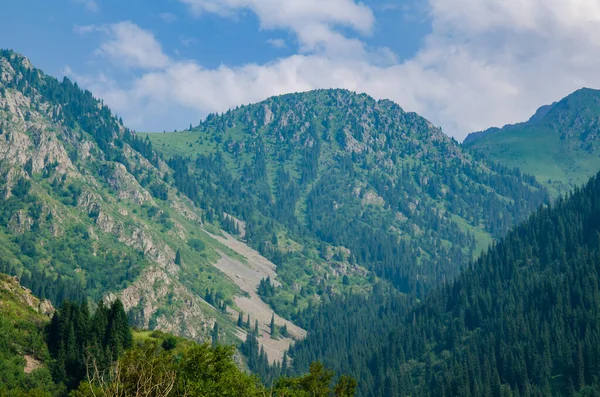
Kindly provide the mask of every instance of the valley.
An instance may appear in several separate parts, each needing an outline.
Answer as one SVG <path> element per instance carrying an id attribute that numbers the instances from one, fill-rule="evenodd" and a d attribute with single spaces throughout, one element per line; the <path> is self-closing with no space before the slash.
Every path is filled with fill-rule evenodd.
<path id="1" fill-rule="evenodd" d="M 84 376 L 83 348 L 90 348 L 106 370 L 119 371 L 115 363 L 161 362 L 176 373 L 162 373 L 185 390 L 199 374 L 180 362 L 198 366 L 197 357 L 224 365 L 211 392 L 228 383 L 222 373 L 240 381 L 231 390 L 301 397 L 317 376 L 328 381 L 323 396 L 332 395 L 334 383 L 345 396 L 442 395 L 588 395 L 598 388 L 598 253 L 600 249 L 597 162 L 597 92 L 582 90 L 551 106 L 542 108 L 528 123 L 471 134 L 462 145 L 424 118 L 392 102 L 341 89 L 316 90 L 273 97 L 209 116 L 184 132 L 138 133 L 130 129 L 100 100 L 65 77 L 62 82 L 36 69 L 26 57 L 4 49 L 0 54 L 0 271 L 0 311 L 7 309 L 0 325 L 19 342 L 0 350 L 20 373 L 12 387 L 26 388 L 34 379 L 43 396 L 62 395 L 79 387 L 105 387 Z M 0 367 L 0 394 L 8 378 Z M 36 350 L 26 347 L 25 338 L 35 338 Z"/>

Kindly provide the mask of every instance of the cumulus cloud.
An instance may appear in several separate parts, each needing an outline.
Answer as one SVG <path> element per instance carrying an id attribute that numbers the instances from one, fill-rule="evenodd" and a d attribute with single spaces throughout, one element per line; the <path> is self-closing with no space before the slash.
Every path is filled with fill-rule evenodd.
<path id="1" fill-rule="evenodd" d="M 162 47 L 152 33 L 143 29 L 129 21 L 126 21 L 100 28 L 107 34 L 108 38 L 100 47 L 97 52 L 110 58 L 116 62 L 123 63 L 127 66 L 148 69 L 163 68 L 169 65 L 170 61 L 169 57 L 163 53 Z"/>
<path id="2" fill-rule="evenodd" d="M 263 29 L 284 29 L 293 33 L 300 44 L 299 54 L 260 65 L 250 64 L 235 68 L 224 66 L 208 70 L 193 61 L 176 61 L 167 57 L 153 34 L 130 23 L 112 25 L 105 33 L 107 37 L 99 52 L 114 60 L 149 70 L 140 74 L 127 85 L 100 83 L 88 78 L 88 85 L 137 128 L 148 129 L 152 122 L 159 128 L 175 122 L 183 126 L 209 112 L 222 111 L 237 105 L 258 101 L 272 95 L 320 88 L 341 87 L 396 101 L 406 109 L 419 112 L 460 140 L 469 132 L 496 125 L 527 119 L 539 105 L 552 102 L 582 86 L 600 87 L 600 4 L 595 0 L 429 0 L 432 32 L 426 39 L 422 49 L 411 59 L 399 63 L 388 49 L 369 49 L 359 38 L 347 36 L 343 28 L 350 28 L 360 35 L 371 34 L 375 23 L 373 13 L 365 6 L 350 0 L 286 0 L 183 0 L 196 15 L 214 13 L 231 18 L 246 10 L 258 15 Z"/>
<path id="3" fill-rule="evenodd" d="M 171 63 L 170 58 L 164 53 L 161 45 L 152 33 L 139 27 L 130 21 L 121 22 L 109 25 L 75 25 L 73 31 L 81 36 L 86 35 L 96 32 L 100 32 L 105 36 L 105 40 L 95 52 L 96 55 L 105 57 L 109 59 L 120 66 L 143 69 L 158 69 L 166 67 Z"/>
<path id="4" fill-rule="evenodd" d="M 362 34 L 370 34 L 375 23 L 374 15 L 371 9 L 352 0 L 257 0 L 179 0 L 183 3 L 187 4 L 195 14 L 212 13 L 227 17 L 236 16 L 241 10 L 248 10 L 256 14 L 263 29 L 289 29 L 297 36 L 303 52 L 320 51 L 330 51 L 351 53 L 362 46 L 357 40 L 350 39 L 335 29 L 341 27 L 350 28 Z"/>

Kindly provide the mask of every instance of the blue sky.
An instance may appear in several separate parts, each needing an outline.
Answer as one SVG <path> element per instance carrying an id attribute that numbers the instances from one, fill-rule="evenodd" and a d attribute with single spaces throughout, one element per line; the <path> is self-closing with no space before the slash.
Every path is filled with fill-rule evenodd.
<path id="1" fill-rule="evenodd" d="M 80 0 L 3 0 L 0 30 L 2 45 L 27 55 L 41 68 L 54 75 L 63 74 L 66 64 L 83 71 L 92 70 L 95 65 L 91 56 L 101 38 L 83 37 L 74 32 L 74 26 L 107 25 L 121 21 L 130 21 L 154 33 L 161 42 L 167 53 L 176 58 L 192 58 L 205 67 L 213 68 L 223 64 L 238 66 L 251 62 L 264 63 L 275 58 L 293 55 L 298 49 L 296 38 L 285 29 L 261 30 L 259 17 L 251 12 L 242 12 L 233 19 L 209 14 L 198 17 L 189 13 L 189 7 L 179 1 L 135 0 Z M 432 27 L 424 9 L 411 0 L 392 2 L 384 0 L 370 0 L 365 3 L 371 7 L 377 18 L 373 33 L 363 38 L 369 45 L 390 47 L 401 59 L 411 57 L 419 50 L 422 40 Z M 269 43 L 275 40 L 285 40 L 286 48 L 279 48 Z"/>
<path id="2" fill-rule="evenodd" d="M 554 101 L 582 86 L 600 88 L 600 13 L 600 4 L 595 0 L 574 0 L 567 2 L 539 0 L 331 0 L 173 0 L 156 1 L 126 0 L 3 0 L 0 28 L 0 46 L 25 54 L 40 68 L 56 77 L 69 76 L 104 99 L 133 128 L 144 132 L 180 129 L 196 123 L 209 112 L 223 111 L 236 105 L 259 101 L 268 96 L 317 88 L 341 87 L 396 101 L 407 110 L 416 111 L 458 139 L 475 130 L 527 119 L 540 105 Z"/>

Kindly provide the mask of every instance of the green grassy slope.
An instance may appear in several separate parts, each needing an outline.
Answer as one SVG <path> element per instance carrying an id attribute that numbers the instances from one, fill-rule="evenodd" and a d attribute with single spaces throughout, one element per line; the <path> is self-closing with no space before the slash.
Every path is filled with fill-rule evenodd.
<path id="1" fill-rule="evenodd" d="M 543 108 L 528 122 L 472 134 L 465 140 L 464 145 L 478 151 L 485 156 L 508 167 L 516 167 L 527 173 L 535 175 L 538 180 L 549 188 L 554 195 L 568 191 L 572 187 L 581 185 L 600 169 L 600 140 L 598 135 L 600 115 L 600 90 L 582 89 L 565 98 L 556 104 Z"/>
<path id="2" fill-rule="evenodd" d="M 0 274 L 0 395 L 7 396 L 17 396 L 23 389 L 43 395 L 43 393 L 53 393 L 58 391 L 52 380 L 48 366 L 50 358 L 44 338 L 44 327 L 49 320 L 48 316 L 53 309 L 49 302 L 42 302 L 33 296 L 30 291 L 23 288 L 15 278 Z"/>

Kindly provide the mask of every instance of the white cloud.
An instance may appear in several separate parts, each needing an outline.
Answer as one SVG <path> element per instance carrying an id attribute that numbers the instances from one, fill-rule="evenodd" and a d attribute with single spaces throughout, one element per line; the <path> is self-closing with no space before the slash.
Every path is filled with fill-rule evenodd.
<path id="1" fill-rule="evenodd" d="M 582 86 L 600 87 L 600 3 L 594 0 L 429 0 L 433 30 L 416 56 L 400 64 L 388 49 L 367 49 L 361 40 L 345 36 L 338 27 L 349 27 L 362 34 L 369 34 L 375 22 L 369 8 L 349 0 L 286 0 L 182 0 L 191 6 L 195 13 L 210 12 L 230 16 L 244 9 L 256 13 L 264 29 L 287 29 L 295 34 L 302 47 L 300 54 L 261 65 L 251 64 L 236 68 L 222 66 L 216 69 L 206 69 L 191 61 L 173 61 L 165 54 L 152 34 L 130 23 L 114 25 L 109 29 L 109 39 L 102 47 L 102 53 L 114 60 L 154 69 L 140 75 L 125 85 L 89 82 L 88 86 L 118 111 L 135 128 L 171 129 L 174 122 L 183 127 L 209 112 L 222 111 L 237 105 L 258 101 L 272 95 L 318 88 L 342 87 L 394 100 L 407 109 L 422 114 L 458 138 L 463 138 L 468 132 L 527 119 L 539 105 L 552 102 Z M 140 51 L 140 45 L 131 48 L 133 42 L 145 43 Z"/>
<path id="2" fill-rule="evenodd" d="M 163 68 L 169 65 L 171 61 L 168 56 L 164 54 L 161 44 L 157 41 L 152 33 L 143 29 L 129 21 L 125 21 L 111 25 L 97 28 L 106 34 L 108 38 L 100 47 L 97 51 L 98 54 L 106 56 L 114 61 L 130 67 L 134 67 L 144 69 L 152 69 Z"/>
<path id="3" fill-rule="evenodd" d="M 286 42 L 284 39 L 280 39 L 271 39 L 267 40 L 267 43 L 276 48 L 280 48 L 279 49 L 287 47 L 286 46 Z"/>
<path id="4" fill-rule="evenodd" d="M 200 15 L 204 13 L 213 13 L 225 16 L 234 16 L 241 10 L 249 10 L 257 15 L 263 29 L 289 29 L 297 35 L 303 52 L 320 51 L 327 51 L 353 53 L 358 47 L 362 47 L 358 41 L 350 39 L 338 32 L 335 28 L 345 27 L 350 28 L 362 34 L 370 34 L 375 23 L 373 12 L 367 7 L 352 0 L 220 0 L 179 0 L 183 3 L 187 4 L 196 15 Z"/>
<path id="5" fill-rule="evenodd" d="M 82 5 L 89 11 L 92 12 L 98 12 L 100 8 L 98 4 L 95 0 L 71 0 L 71 2 Z"/>

